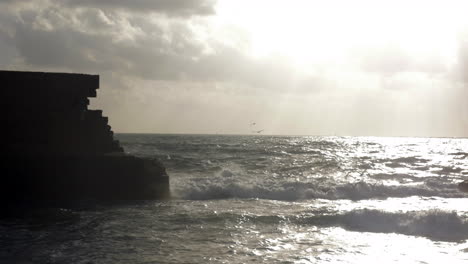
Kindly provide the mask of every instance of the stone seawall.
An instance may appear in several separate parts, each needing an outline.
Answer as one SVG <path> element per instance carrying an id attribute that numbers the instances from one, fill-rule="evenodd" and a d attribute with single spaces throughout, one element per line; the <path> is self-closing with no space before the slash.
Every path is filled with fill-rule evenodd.
<path id="1" fill-rule="evenodd" d="M 139 158 L 125 154 L 118 141 L 114 140 L 108 118 L 103 116 L 101 110 L 88 110 L 89 97 L 95 97 L 99 84 L 99 75 L 29 72 L 0 71 L 0 78 L 2 102 L 0 109 L 3 114 L 0 118 L 4 128 L 0 131 L 2 151 L 0 155 L 0 165 L 2 184 L 1 199 L 12 201 L 65 200 L 97 199 L 102 200 L 125 200 L 164 199 L 170 197 L 169 178 L 164 167 L 159 161 Z"/>

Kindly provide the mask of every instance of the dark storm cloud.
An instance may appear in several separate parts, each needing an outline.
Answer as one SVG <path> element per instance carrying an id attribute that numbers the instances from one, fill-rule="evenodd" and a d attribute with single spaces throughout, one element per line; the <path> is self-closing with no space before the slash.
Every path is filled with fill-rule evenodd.
<path id="1" fill-rule="evenodd" d="M 52 5 L 47 8 L 35 10 L 31 8 L 14 13 L 0 11 L 0 23 L 8 27 L 0 28 L 1 43 L 7 43 L 16 49 L 19 56 L 26 64 L 41 69 L 51 68 L 60 70 L 101 73 L 110 72 L 147 80 L 214 82 L 227 82 L 273 90 L 314 91 L 327 84 L 315 78 L 295 76 L 291 62 L 287 59 L 279 56 L 267 58 L 255 59 L 237 49 L 212 40 L 210 42 L 199 40 L 187 23 L 190 18 L 171 19 L 158 24 L 138 15 L 123 15 L 118 12 L 107 11 L 91 8 L 78 10 Z"/>
<path id="2" fill-rule="evenodd" d="M 14 3 L 25 2 L 30 1 L 32 0 L 0 0 L 0 4 L 5 3 L 9 4 Z"/>
<path id="3" fill-rule="evenodd" d="M 160 12 L 175 15 L 189 16 L 190 15 L 209 15 L 214 14 L 214 8 L 215 0 L 130 0 L 132 1 L 124 0 L 65 0 L 66 3 L 71 6 L 97 7 L 102 8 L 114 8 L 146 12 L 149 11 Z"/>
<path id="4" fill-rule="evenodd" d="M 17 49 L 26 63 L 36 66 L 63 68 L 70 70 L 87 71 L 87 72 L 99 70 L 108 70 L 119 61 L 119 57 L 112 57 L 113 49 L 100 46 L 108 41 L 105 36 L 93 36 L 77 31 L 70 31 L 61 29 L 53 31 L 39 30 L 35 30 L 29 27 L 22 26 L 18 26 L 14 40 Z"/>
<path id="5" fill-rule="evenodd" d="M 71 7 L 92 7 L 106 9 L 114 9 L 143 12 L 152 12 L 163 13 L 172 16 L 187 16 L 198 15 L 202 16 L 207 15 L 211 15 L 215 13 L 214 6 L 217 0 L 130 0 L 132 1 L 126 0 L 52 0 L 48 1 L 59 5 Z M 0 4 L 15 4 L 25 2 L 39 2 L 41 1 L 25 0 L 0 0 Z"/>
<path id="6" fill-rule="evenodd" d="M 201 49 L 190 38 L 190 31 L 182 25 L 172 26 L 169 30 L 165 30 L 160 26 L 152 24 L 143 19 L 131 20 L 113 12 L 104 12 L 94 9 L 88 9 L 77 11 L 73 9 L 63 9 L 52 5 L 47 8 L 38 10 L 30 9 L 21 10 L 16 13 L 5 10 L 0 10 L 0 40 L 16 49 L 21 57 L 27 64 L 38 67 L 51 67 L 77 71 L 85 69 L 89 71 L 111 71 L 124 72 L 128 75 L 137 75 L 154 74 L 153 79 L 173 79 L 177 77 L 187 58 L 201 53 Z M 176 51 L 176 47 L 185 47 L 183 51 Z"/>

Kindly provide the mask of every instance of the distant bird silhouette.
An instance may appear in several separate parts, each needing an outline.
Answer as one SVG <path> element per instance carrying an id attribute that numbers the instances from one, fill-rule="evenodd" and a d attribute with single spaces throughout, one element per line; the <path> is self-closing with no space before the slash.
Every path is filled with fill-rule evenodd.
<path id="1" fill-rule="evenodd" d="M 256 131 L 254 131 L 252 132 L 259 133 L 260 133 L 264 131 L 264 129 Z"/>

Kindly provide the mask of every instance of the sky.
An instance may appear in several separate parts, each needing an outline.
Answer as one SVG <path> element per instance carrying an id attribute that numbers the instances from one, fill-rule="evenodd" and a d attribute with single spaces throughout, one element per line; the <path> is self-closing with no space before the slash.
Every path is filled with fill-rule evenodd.
<path id="1" fill-rule="evenodd" d="M 257 134 L 258 129 L 263 134 L 290 135 L 468 137 L 468 15 L 468 1 L 335 0 L 136 0 L 0 0 L 0 69 L 100 74 L 100 88 L 90 107 L 103 110 L 115 133 L 130 133 Z"/>

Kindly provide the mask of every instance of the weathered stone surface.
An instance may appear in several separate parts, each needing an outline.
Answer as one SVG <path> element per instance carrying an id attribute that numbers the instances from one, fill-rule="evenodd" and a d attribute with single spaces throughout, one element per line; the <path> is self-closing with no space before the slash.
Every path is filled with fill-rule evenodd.
<path id="1" fill-rule="evenodd" d="M 169 186 L 169 178 L 162 164 L 157 161 L 139 158 L 124 154 L 123 150 L 118 141 L 114 139 L 108 118 L 102 116 L 102 110 L 88 110 L 89 97 L 95 97 L 99 84 L 99 76 L 93 75 L 57 73 L 0 71 L 0 95 L 2 99 L 0 120 L 4 127 L 0 131 L 2 151 L 0 155 L 0 168 L 2 172 L 2 190 L 0 195 L 4 200 L 17 201 L 94 199 L 109 200 L 161 199 L 170 197 Z"/>

